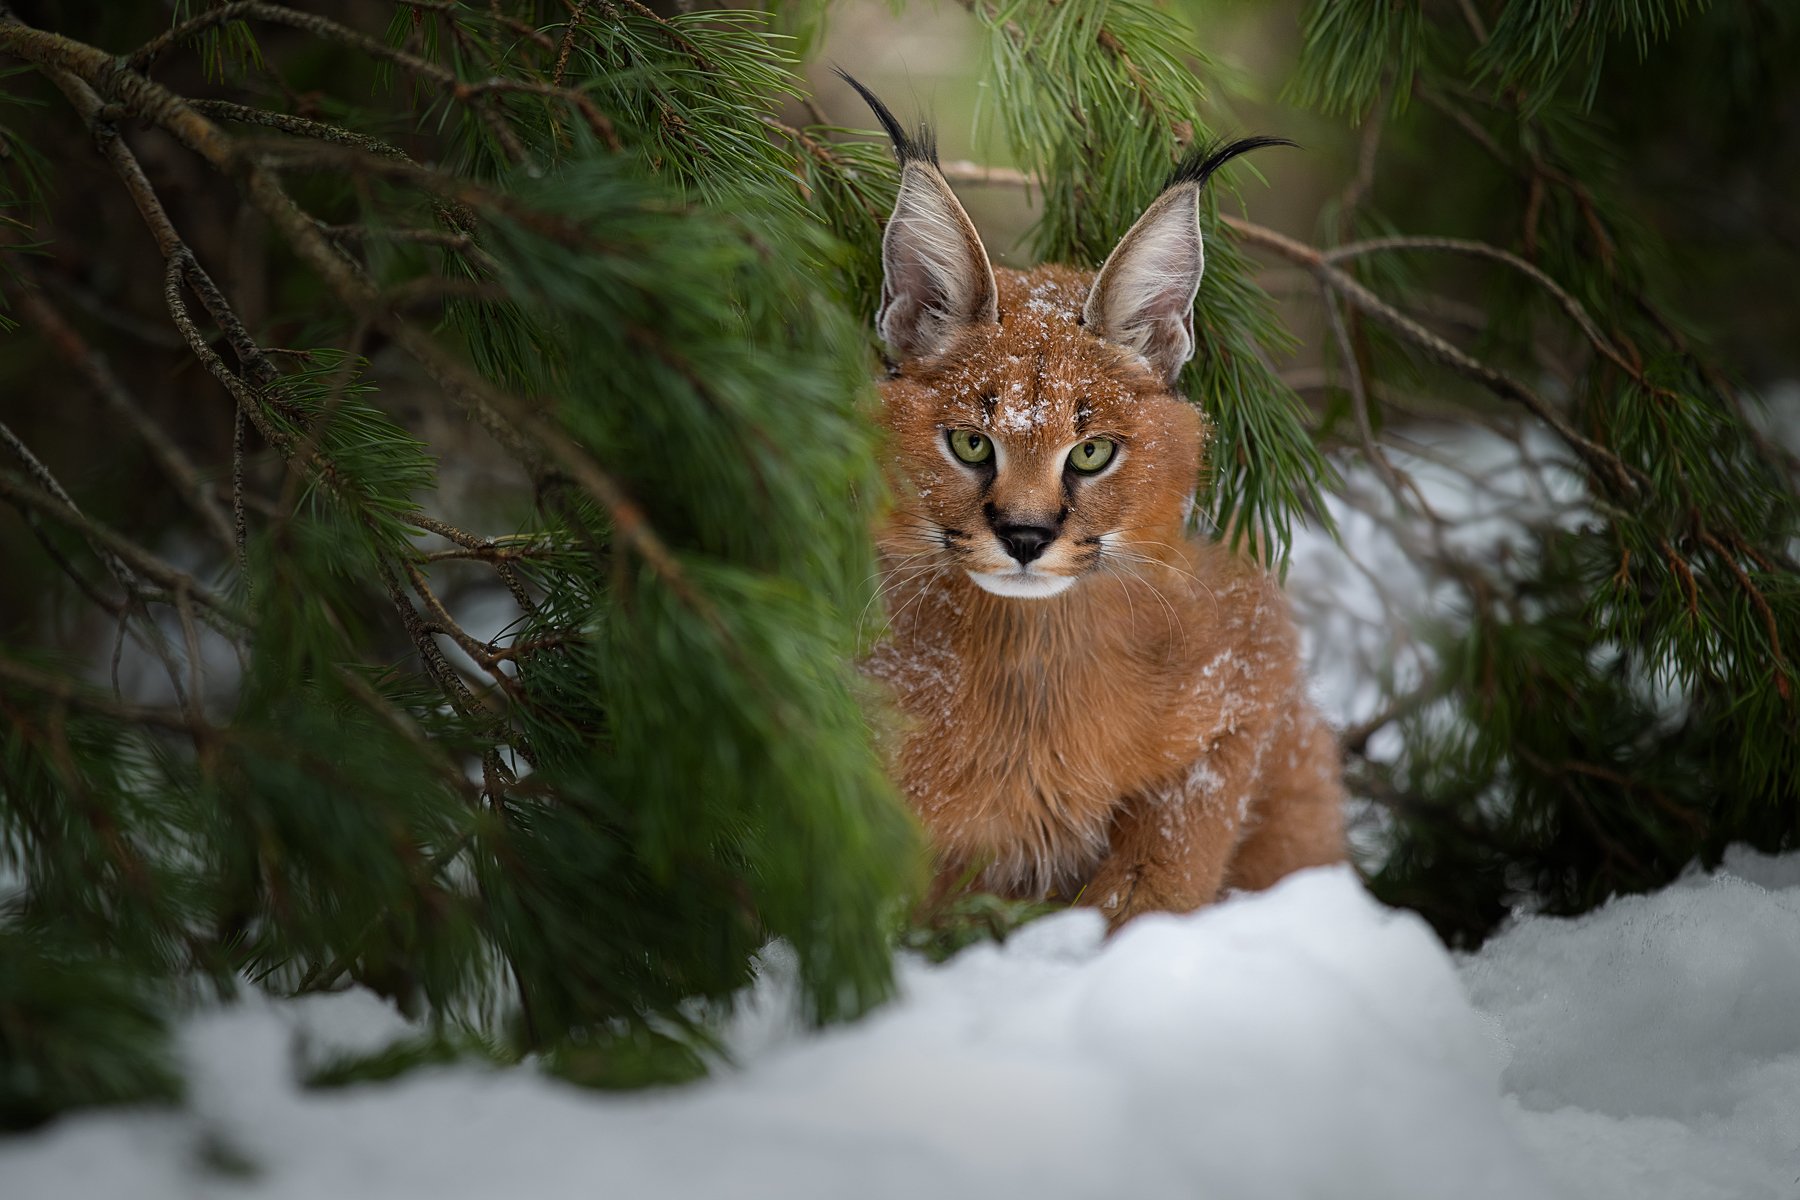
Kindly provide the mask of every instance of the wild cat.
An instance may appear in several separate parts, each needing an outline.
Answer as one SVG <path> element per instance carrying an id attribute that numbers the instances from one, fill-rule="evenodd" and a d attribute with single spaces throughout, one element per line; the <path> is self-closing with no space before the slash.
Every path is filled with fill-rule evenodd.
<path id="1" fill-rule="evenodd" d="M 1177 373 L 1194 352 L 1192 309 L 1204 267 L 1198 200 L 1208 176 L 1229 159 L 1274 139 L 1252 139 L 1190 154 L 1096 274 L 1051 264 L 1026 272 L 992 268 L 975 228 L 938 169 L 930 129 L 910 137 L 878 98 L 846 75 L 883 123 L 902 167 L 901 187 L 883 239 L 884 286 L 876 324 L 896 366 L 881 388 L 893 503 L 876 532 L 890 627 L 863 666 L 890 687 L 905 722 L 895 750 L 898 783 L 930 835 L 941 891 L 975 877 L 981 887 L 1016 897 L 1060 896 L 1098 907 L 1115 927 L 1142 911 L 1195 909 L 1229 887 L 1261 889 L 1294 870 L 1343 858 L 1340 756 L 1331 731 L 1306 700 L 1294 626 L 1274 579 L 1216 544 L 1185 536 L 1208 430 L 1200 411 L 1174 391 Z"/>

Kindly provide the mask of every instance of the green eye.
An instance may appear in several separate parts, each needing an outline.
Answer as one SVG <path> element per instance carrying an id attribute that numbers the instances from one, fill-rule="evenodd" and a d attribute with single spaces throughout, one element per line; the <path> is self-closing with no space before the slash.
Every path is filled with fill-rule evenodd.
<path id="1" fill-rule="evenodd" d="M 1071 451 L 1067 460 L 1070 467 L 1079 473 L 1090 474 L 1099 472 L 1112 460 L 1115 450 L 1115 443 L 1108 438 L 1092 438 L 1077 444 Z"/>
<path id="2" fill-rule="evenodd" d="M 962 429 L 951 429 L 948 434 L 949 445 L 957 458 L 965 464 L 974 465 L 984 464 L 993 458 L 993 443 L 985 434 Z"/>

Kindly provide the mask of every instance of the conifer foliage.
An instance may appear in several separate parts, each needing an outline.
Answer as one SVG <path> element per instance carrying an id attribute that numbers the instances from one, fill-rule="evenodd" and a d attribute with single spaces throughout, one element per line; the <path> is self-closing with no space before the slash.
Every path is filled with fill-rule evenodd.
<path id="1" fill-rule="evenodd" d="M 1363 117 L 1359 173 L 1334 221 L 1342 242 L 1318 257 L 1289 253 L 1316 276 L 1338 342 L 1338 402 L 1360 429 L 1361 458 L 1391 493 L 1376 507 L 1424 547 L 1415 556 L 1452 590 L 1457 618 L 1438 631 L 1434 660 L 1359 737 L 1393 723 L 1404 750 L 1382 762 L 1356 762 L 1363 790 L 1385 804 L 1388 852 L 1371 883 L 1386 899 L 1418 908 L 1452 941 L 1478 941 L 1516 904 L 1577 913 L 1617 893 L 1662 885 L 1697 858 L 1712 864 L 1734 840 L 1774 852 L 1800 843 L 1800 474 L 1790 428 L 1779 429 L 1690 320 L 1711 314 L 1716 333 L 1744 312 L 1729 296 L 1708 297 L 1721 312 L 1679 311 L 1688 238 L 1721 221 L 1717 190 L 1675 229 L 1653 227 L 1641 169 L 1613 132 L 1647 110 L 1710 112 L 1697 137 L 1711 146 L 1778 118 L 1755 80 L 1794 52 L 1800 23 L 1770 6 L 1698 6 L 1642 0 L 1606 5 L 1514 0 L 1504 4 L 1404 5 L 1313 2 L 1291 94 L 1317 107 Z M 1460 540 L 1387 459 L 1379 430 L 1417 414 L 1422 393 L 1440 418 L 1500 428 L 1523 445 L 1549 444 L 1546 460 L 1522 448 L 1524 474 L 1541 492 L 1574 479 L 1580 495 L 1516 516 L 1522 544 Z M 1703 47 L 1729 46 L 1745 72 L 1708 77 L 1704 96 L 1668 87 Z M 1470 303 L 1480 316 L 1452 338 L 1414 315 Z M 1409 194 L 1380 184 L 1388 171 L 1431 182 Z M 1731 269 L 1754 277 L 1764 237 Z M 1431 237 L 1397 235 L 1428 220 Z"/>
<path id="2" fill-rule="evenodd" d="M 16 1124 L 73 1102 L 167 1094 L 175 1081 L 154 1033 L 180 991 L 252 981 L 284 993 L 363 982 L 403 1005 L 594 1082 L 638 1082 L 691 1070 L 710 1002 L 739 989 L 770 936 L 796 948 L 807 1009 L 820 1020 L 854 1016 L 887 992 L 891 930 L 917 862 L 916 839 L 886 783 L 850 672 L 873 571 L 864 528 L 880 491 L 859 406 L 868 397 L 866 340 L 843 297 L 843 257 L 794 179 L 804 133 L 767 123 L 795 82 L 779 44 L 751 14 L 664 18 L 642 7 L 398 4 L 385 35 L 272 3 L 196 7 L 130 51 L 131 20 L 47 30 L 5 13 L 0 48 L 35 69 L 7 86 L 43 107 L 8 139 L 37 150 L 58 138 L 100 160 L 140 214 L 169 324 L 205 371 L 190 393 L 237 442 L 226 463 L 196 461 L 139 406 L 130 371 L 86 341 L 44 283 L 71 248 L 56 219 L 66 178 L 11 176 L 7 292 L 12 312 L 108 397 L 121 439 L 137 423 L 202 542 L 176 567 L 166 535 L 133 540 L 87 507 L 67 471 L 14 437 L 0 488 L 82 590 L 168 670 L 166 703 L 132 703 L 41 643 L 10 638 L 0 662 L 0 845 L 22 885 L 9 899 L 0 979 L 0 1113 Z M 192 213 L 164 195 L 134 148 L 146 124 L 168 137 L 280 238 L 285 311 L 253 328 L 192 242 Z M 399 380 L 485 431 L 456 450 L 509 459 L 522 485 L 513 526 L 468 532 L 429 510 L 439 463 L 383 403 Z M 309 53 L 372 81 L 298 113 L 268 106 L 274 82 Z M 445 595 L 475 570 L 511 601 L 514 623 L 493 643 L 464 630 Z M 165 85 L 192 55 L 207 66 L 206 98 Z"/>
<path id="3" fill-rule="evenodd" d="M 889 790 L 851 662 L 880 619 L 865 525 L 881 491 L 866 422 L 881 228 L 895 180 L 880 140 L 781 117 L 826 6 L 686 11 L 592 0 L 369 0 L 321 13 L 262 0 L 131 6 L 0 3 L 0 276 L 10 385 L 91 408 L 89 445 L 53 444 L 0 423 L 0 496 L 12 511 L 0 655 L 0 1124 L 26 1125 L 78 1104 L 178 1095 L 166 1030 L 185 1002 L 257 986 L 281 995 L 362 983 L 432 1021 L 426 1040 L 365 1065 L 374 1074 L 455 1053 L 536 1054 L 592 1084 L 638 1084 L 698 1070 L 713 1010 L 746 981 L 770 937 L 794 946 L 807 1012 L 822 1021 L 856 1015 L 887 993 L 890 945 L 921 865 L 916 834 Z M 1298 520 L 1329 525 L 1328 495 L 1375 511 L 1458 598 L 1424 671 L 1389 677 L 1385 710 L 1346 737 L 1354 787 L 1382 817 L 1372 885 L 1467 941 L 1522 901 L 1569 912 L 1660 881 L 1739 838 L 1773 850 L 1800 840 L 1800 582 L 1796 461 L 1760 429 L 1729 371 L 1668 306 L 1667 247 L 1645 228 L 1601 121 L 1610 67 L 1716 17 L 1680 2 L 1312 0 L 1289 97 L 1357 130 L 1357 172 L 1314 246 L 1206 204 L 1207 270 L 1184 387 L 1215 427 L 1204 509 L 1218 533 L 1279 568 Z M 1095 266 L 1219 111 L 1187 8 L 1132 0 L 964 1 L 987 71 L 987 114 L 1042 203 L 1038 255 Z M 1529 543 L 1500 554 L 1430 509 L 1391 454 L 1421 411 L 1553 448 L 1541 470 L 1576 483 L 1579 497 L 1524 521 Z M 1255 273 L 1270 264 L 1303 272 L 1330 373 L 1309 406 L 1281 367 L 1296 342 Z M 508 606 L 501 635 L 466 629 L 458 599 L 480 592 Z M 478 503 L 457 497 L 472 462 L 495 480 Z M 1712 32 L 1754 58 L 1786 43 Z M 1403 182 L 1429 167 L 1457 204 Z M 121 687 L 120 660 L 156 674 Z M 1398 754 L 1367 750 L 1392 725 Z M 129 456 L 131 487 L 105 486 Z"/>

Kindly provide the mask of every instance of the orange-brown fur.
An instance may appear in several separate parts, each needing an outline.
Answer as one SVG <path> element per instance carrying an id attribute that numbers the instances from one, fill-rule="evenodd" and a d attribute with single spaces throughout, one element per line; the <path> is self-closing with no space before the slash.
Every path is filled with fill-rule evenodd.
<path id="1" fill-rule="evenodd" d="M 1276 583 L 1259 568 L 1184 532 L 1207 434 L 1203 418 L 1137 356 L 1097 337 L 1078 321 L 1094 275 L 1052 265 L 1026 273 L 997 270 L 999 321 L 968 324 L 941 353 L 906 361 L 882 388 L 895 503 L 877 531 L 891 629 L 866 661 L 867 672 L 889 684 L 907 723 L 896 750 L 898 782 L 930 834 L 944 888 L 980 869 L 982 886 L 1015 896 L 1064 895 L 1101 908 L 1115 925 L 1144 910 L 1186 910 L 1211 901 L 1224 887 L 1263 888 L 1293 870 L 1342 858 L 1338 748 L 1305 696 L 1294 627 Z M 1048 598 L 1018 599 L 982 591 L 967 575 L 1010 565 L 990 526 L 994 513 L 1061 515 L 1060 534 L 1038 565 L 1044 573 L 1080 576 L 1071 588 Z M 1003 450 L 1005 461 L 987 484 L 941 450 L 947 427 L 984 430 Z M 1096 478 L 1072 478 L 1062 464 L 1071 440 L 1111 436 L 1124 457 Z"/>

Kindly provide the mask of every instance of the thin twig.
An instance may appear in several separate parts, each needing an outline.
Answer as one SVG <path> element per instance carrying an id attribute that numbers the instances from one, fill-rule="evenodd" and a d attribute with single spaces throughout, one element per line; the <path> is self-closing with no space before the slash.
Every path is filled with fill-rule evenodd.
<path id="1" fill-rule="evenodd" d="M 1372 110 L 1359 140 L 1357 171 L 1339 198 L 1339 218 L 1340 236 L 1348 237 L 1353 229 L 1356 212 L 1373 186 L 1377 159 L 1390 100 L 1391 85 L 1384 85 L 1381 95 Z"/>
<path id="2" fill-rule="evenodd" d="M 583 16 L 589 0 L 578 0 L 572 6 L 564 34 L 559 44 L 551 79 L 552 86 L 559 88 L 563 86 L 567 66 Z"/>
<path id="3" fill-rule="evenodd" d="M 22 464 L 27 472 L 46 493 L 77 516 L 78 520 L 84 521 L 75 502 L 48 468 L 25 444 L 4 421 L 0 421 L 0 444 L 5 445 Z M 87 540 L 92 550 L 127 593 L 140 591 L 139 581 L 129 567 L 94 536 L 88 536 Z"/>
<path id="4" fill-rule="evenodd" d="M 123 637 L 128 627 L 133 637 L 156 656 L 168 674 L 173 691 L 185 701 L 176 662 L 160 627 L 149 614 L 148 603 L 167 598 L 147 588 L 125 559 L 132 556 L 114 551 L 115 540 L 136 549 L 135 545 L 88 519 L 46 465 L 42 463 L 4 422 L 0 422 L 0 443 L 6 444 L 44 491 L 44 495 L 59 507 L 47 511 L 21 490 L 8 497 L 15 506 L 35 517 L 39 513 L 54 516 L 75 527 L 124 592 L 125 600 L 116 607 L 120 645 L 115 646 L 113 668 L 115 691 Z M 51 550 L 54 560 L 91 596 L 95 596 L 82 576 L 53 547 L 51 540 L 33 523 L 33 529 L 42 545 Z M 141 618 L 141 627 L 129 624 L 132 614 Z"/>
<path id="5" fill-rule="evenodd" d="M 187 340 L 191 351 L 226 389 L 236 403 L 238 412 L 246 415 L 266 442 L 289 457 L 293 452 L 292 440 L 270 423 L 263 397 L 257 389 L 230 369 L 205 341 L 183 298 L 183 282 L 192 259 L 183 245 L 166 261 L 164 295 L 173 322 Z"/>
<path id="6" fill-rule="evenodd" d="M 58 355 L 80 372 L 114 415 L 127 423 L 147 447 L 153 459 L 215 540 L 229 553 L 233 546 L 233 532 L 193 463 L 161 427 L 148 416 L 101 354 L 87 343 L 48 301 L 27 274 L 16 255 L 5 254 L 15 286 L 7 288 L 19 312 L 43 335 Z"/>
<path id="7" fill-rule="evenodd" d="M 957 160 L 941 164 L 940 169 L 946 180 L 954 184 L 989 184 L 999 186 L 1030 188 L 1034 186 L 1034 180 L 1030 175 L 1018 169 L 985 165 L 966 160 Z"/>
<path id="8" fill-rule="evenodd" d="M 1324 262 L 1333 263 L 1368 254 L 1395 251 L 1446 252 L 1487 258 L 1501 263 L 1526 276 L 1550 293 L 1596 349 L 1649 392 L 1666 397 L 1675 395 L 1647 379 L 1639 368 L 1627 360 L 1601 331 L 1578 300 L 1540 268 L 1520 257 L 1488 243 L 1459 238 L 1394 236 L 1370 239 L 1341 246 L 1324 253 Z"/>
<path id="9" fill-rule="evenodd" d="M 418 651 L 426 672 L 446 695 L 458 712 L 465 716 L 472 716 L 483 707 L 447 659 L 393 575 L 385 561 L 380 567 L 382 583 L 409 637 Z"/>
<path id="10" fill-rule="evenodd" d="M 1346 756 L 1365 757 L 1369 740 L 1378 731 L 1415 713 L 1442 695 L 1441 685 L 1435 683 L 1392 699 L 1386 707 L 1369 718 L 1346 728 L 1340 738 L 1341 749 Z"/>
<path id="11" fill-rule="evenodd" d="M 1381 477 L 1402 511 L 1409 506 L 1405 488 L 1397 471 L 1376 442 L 1370 410 L 1370 400 L 1364 374 L 1335 297 L 1328 289 L 1321 286 L 1322 302 L 1335 340 L 1348 384 L 1360 439 L 1365 456 Z"/>
<path id="12" fill-rule="evenodd" d="M 244 406 L 237 403 L 234 407 L 232 445 L 232 478 L 231 483 L 233 522 L 233 539 L 239 568 L 247 588 L 251 587 L 247 546 L 248 532 L 245 499 L 245 463 L 247 420 Z"/>
<path id="13" fill-rule="evenodd" d="M 1458 6 L 1468 25 L 1479 43 L 1485 43 L 1489 37 L 1484 23 L 1474 5 L 1473 0 L 1457 0 Z"/>
<path id="14" fill-rule="evenodd" d="M 107 326 L 123 333 L 134 340 L 159 349 L 180 349 L 183 344 L 172 330 L 116 306 L 58 272 L 47 270 L 34 275 L 32 282 Z"/>
<path id="15" fill-rule="evenodd" d="M 1780 640 L 1778 621 L 1767 599 L 1751 579 L 1738 560 L 1716 537 L 1702 526 L 1696 534 L 1699 538 L 1727 568 L 1758 614 L 1763 624 L 1769 643 L 1773 664 L 1776 689 L 1784 701 L 1793 703 L 1794 697 L 1788 678 L 1789 669 Z"/>
<path id="16" fill-rule="evenodd" d="M 329 124 L 287 114 L 259 109 L 228 101 L 213 99 L 196 99 L 189 102 L 195 110 L 215 119 L 272 128 L 300 136 L 352 147 L 370 153 L 386 157 L 406 159 L 410 157 L 396 146 L 377 138 L 357 133 Z"/>
<path id="17" fill-rule="evenodd" d="M 555 43 L 546 34 L 522 21 L 498 11 L 496 6 L 489 16 L 504 28 L 546 50 L 552 49 Z M 407 7 L 439 13 L 453 19 L 456 14 L 463 11 L 450 0 L 396 0 Z"/>
<path id="18" fill-rule="evenodd" d="M 234 606 L 188 574 L 159 559 L 127 537 L 92 518 L 58 496 L 24 482 L 9 471 L 0 471 L 0 498 L 31 508 L 78 531 L 106 561 L 117 562 L 127 578 L 134 580 L 131 590 L 148 600 L 166 602 L 182 588 L 227 622 L 242 623 L 243 617 Z M 160 590 L 145 587 L 138 576 L 156 585 Z"/>
<path id="19" fill-rule="evenodd" d="M 1393 307 L 1360 282 L 1325 260 L 1325 253 L 1275 231 L 1223 213 L 1219 219 L 1248 243 L 1266 248 L 1306 268 L 1349 303 L 1422 349 L 1428 356 L 1475 381 L 1494 394 L 1520 404 L 1546 424 L 1576 452 L 1603 483 L 1626 499 L 1637 496 L 1643 486 L 1637 474 L 1610 450 L 1579 433 L 1567 419 L 1522 382 L 1466 353 Z"/>
<path id="20" fill-rule="evenodd" d="M 183 633 L 184 645 L 189 667 L 189 682 L 186 700 L 186 707 L 197 724 L 203 720 L 204 679 L 201 646 L 194 618 L 191 600 L 184 586 L 175 590 L 175 605 Z"/>
<path id="21" fill-rule="evenodd" d="M 499 667 L 500 659 L 495 656 L 493 647 L 470 634 L 454 619 L 429 585 L 429 581 L 411 562 L 402 564 L 415 593 L 419 596 L 441 631 L 452 639 L 472 659 L 487 672 L 506 693 L 515 700 L 523 700 L 524 694 L 518 681 Z"/>

